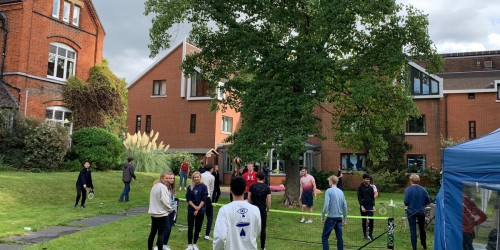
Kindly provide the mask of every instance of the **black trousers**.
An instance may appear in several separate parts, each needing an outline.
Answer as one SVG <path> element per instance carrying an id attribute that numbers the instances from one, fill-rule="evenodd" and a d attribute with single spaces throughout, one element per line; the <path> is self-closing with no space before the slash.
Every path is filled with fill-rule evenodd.
<path id="1" fill-rule="evenodd" d="M 164 234 L 166 226 L 166 221 L 168 218 L 168 216 L 160 217 L 155 217 L 151 216 L 151 228 L 150 233 L 148 239 L 148 249 L 151 250 L 153 249 L 153 243 L 156 235 L 158 235 L 156 245 L 158 249 L 163 249 L 164 238 Z"/>
<path id="2" fill-rule="evenodd" d="M 210 197 L 207 197 L 205 205 L 205 209 L 206 209 L 205 213 L 207 220 L 206 231 L 205 235 L 208 236 L 210 235 L 211 227 L 212 229 L 213 215 L 213 206 Z"/>
<path id="3" fill-rule="evenodd" d="M 218 200 L 221 194 L 221 191 L 219 186 L 218 188 L 214 188 L 214 190 L 212 196 L 212 202 L 216 203 Z"/>
<path id="4" fill-rule="evenodd" d="M 81 186 L 77 185 L 76 188 L 77 194 L 75 204 L 75 206 L 77 206 L 81 196 L 82 199 L 81 202 L 82 207 L 83 205 L 84 207 L 87 196 L 87 190 Z"/>
<path id="5" fill-rule="evenodd" d="M 261 249 L 263 249 L 265 248 L 266 236 L 267 218 L 267 214 L 266 207 L 263 208 L 259 207 L 260 214 L 261 218 L 261 226 L 260 243 Z"/>
<path id="6" fill-rule="evenodd" d="M 194 216 L 194 212 L 188 211 L 188 244 L 196 244 L 198 240 L 199 234 L 201 231 L 205 214 L 203 213 L 198 213 L 197 216 Z M 194 230 L 194 240 L 193 237 L 193 228 Z"/>

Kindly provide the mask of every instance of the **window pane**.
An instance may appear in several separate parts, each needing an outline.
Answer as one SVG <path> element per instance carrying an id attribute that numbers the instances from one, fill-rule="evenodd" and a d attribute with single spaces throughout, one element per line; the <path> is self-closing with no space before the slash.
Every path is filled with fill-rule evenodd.
<path id="1" fill-rule="evenodd" d="M 70 6 L 72 5 L 68 2 L 64 2 L 63 17 L 63 21 L 68 22 L 69 22 L 70 10 Z"/>
<path id="2" fill-rule="evenodd" d="M 53 45 L 50 45 L 49 48 L 49 52 L 55 54 L 57 53 L 57 47 Z"/>
<path id="3" fill-rule="evenodd" d="M 166 81 L 162 81 L 161 84 L 160 95 L 165 96 L 166 94 Z"/>
<path id="4" fill-rule="evenodd" d="M 423 79 L 422 84 L 422 94 L 427 95 L 430 93 L 430 88 L 429 77 L 426 75 L 424 75 L 422 81 Z"/>
<path id="5" fill-rule="evenodd" d="M 66 57 L 66 52 L 67 50 L 63 48 L 59 47 L 58 49 L 58 53 L 57 54 L 61 56 Z"/>
<path id="6" fill-rule="evenodd" d="M 53 119 L 53 110 L 49 109 L 47 109 L 46 112 L 45 118 L 48 119 Z"/>
<path id="7" fill-rule="evenodd" d="M 63 111 L 57 110 L 55 112 L 54 119 L 57 120 L 63 120 Z"/>
<path id="8" fill-rule="evenodd" d="M 72 113 L 70 112 L 66 112 L 64 113 L 65 117 L 64 116 L 65 122 L 67 119 L 70 123 L 72 120 Z"/>
<path id="9" fill-rule="evenodd" d="M 196 82 L 196 74 L 193 74 L 191 77 L 191 91 L 190 96 L 194 97 L 195 95 L 196 97 L 196 89 L 197 91 L 196 85 L 197 87 Z"/>
<path id="10" fill-rule="evenodd" d="M 59 17 L 59 15 L 60 1 L 58 0 L 53 0 L 53 7 L 52 16 L 53 16 L 57 18 Z"/>
<path id="11" fill-rule="evenodd" d="M 47 75 L 52 76 L 56 75 L 54 73 L 54 72 L 56 56 L 53 54 L 49 54 L 47 70 Z"/>
<path id="12" fill-rule="evenodd" d="M 159 87 L 160 89 L 159 83 L 158 81 L 154 81 L 153 84 L 153 95 L 159 95 L 160 92 Z"/>
<path id="13" fill-rule="evenodd" d="M 74 63 L 71 61 L 67 61 L 67 65 L 66 70 L 67 68 L 66 75 L 66 79 L 69 78 L 69 77 L 74 75 Z"/>
<path id="14" fill-rule="evenodd" d="M 64 63 L 64 59 L 59 58 L 57 61 L 56 72 L 56 77 L 61 78 L 65 77 L 64 76 L 64 68 L 65 64 Z"/>
<path id="15" fill-rule="evenodd" d="M 431 93 L 434 94 L 439 94 L 439 85 L 438 81 L 435 80 L 431 78 Z"/>
<path id="16" fill-rule="evenodd" d="M 74 25 L 78 26 L 79 24 L 80 9 L 81 8 L 75 5 L 74 7 L 73 16 L 73 25 Z"/>
<path id="17" fill-rule="evenodd" d="M 71 59 L 75 59 L 76 53 L 72 51 L 68 51 L 70 50 L 66 51 L 69 52 L 67 54 L 67 58 Z"/>

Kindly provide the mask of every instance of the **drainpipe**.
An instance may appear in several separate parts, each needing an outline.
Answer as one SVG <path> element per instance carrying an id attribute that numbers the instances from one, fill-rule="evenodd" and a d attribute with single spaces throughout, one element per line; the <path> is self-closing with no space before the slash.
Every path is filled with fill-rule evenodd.
<path id="1" fill-rule="evenodd" d="M 444 94 L 445 102 L 445 138 L 448 138 L 448 94 Z"/>
<path id="2" fill-rule="evenodd" d="M 2 31 L 4 39 L 3 40 L 2 58 L 1 69 L 1 74 L 0 79 L 3 81 L 5 62 L 6 54 L 7 36 L 8 31 L 7 26 L 6 15 L 5 17 L 4 13 L 0 13 L 0 21 L 2 24 Z"/>

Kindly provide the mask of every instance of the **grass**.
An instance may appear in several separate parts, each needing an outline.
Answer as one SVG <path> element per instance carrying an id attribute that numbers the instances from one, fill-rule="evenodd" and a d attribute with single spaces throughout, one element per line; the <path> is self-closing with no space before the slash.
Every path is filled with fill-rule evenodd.
<path id="1" fill-rule="evenodd" d="M 117 201 L 123 187 L 120 172 L 93 172 L 96 195 L 94 199 L 88 201 L 86 209 L 76 209 L 72 207 L 75 196 L 75 182 L 78 173 L 30 173 L 0 172 L 0 221 L 4 222 L 0 228 L 0 238 L 25 234 L 24 227 L 28 226 L 36 230 L 58 225 L 65 225 L 72 221 L 105 213 L 114 213 L 132 207 L 147 206 L 151 184 L 158 174 L 137 173 L 139 181 L 132 184 L 130 203 L 118 203 Z M 88 229 L 43 243 L 31 245 L 28 249 L 89 249 L 143 249 L 147 247 L 147 239 L 150 227 L 150 217 L 146 214 L 124 218 L 115 222 Z M 320 249 L 322 225 L 319 216 L 315 215 L 313 224 L 299 224 L 300 215 L 281 212 L 271 212 L 269 216 L 266 249 Z M 347 249 L 357 249 L 367 241 L 362 241 L 361 218 L 348 218 L 348 224 L 344 229 L 344 241 Z M 173 230 L 169 244 L 172 249 L 184 249 L 187 243 L 186 220 L 185 202 L 181 206 L 177 225 Z M 409 230 L 403 227 L 401 220 L 405 213 L 402 207 L 395 207 L 395 215 L 397 226 L 395 230 L 395 249 L 410 249 Z M 397 205 L 402 202 L 403 194 L 381 193 L 377 199 L 378 209 L 382 207 L 381 203 L 387 204 L 392 199 Z M 360 215 L 355 191 L 345 191 L 351 217 Z M 297 213 L 298 208 L 283 208 L 280 203 L 283 196 L 273 194 L 273 209 Z M 387 219 L 375 220 L 374 237 L 381 234 L 387 229 Z M 384 235 L 364 249 L 385 249 L 388 237 Z M 320 214 L 325 194 L 320 194 L 315 202 L 314 212 Z M 202 249 L 211 249 L 211 241 L 200 240 L 197 245 Z M 427 234 L 429 248 L 433 243 L 433 227 L 429 226 Z M 228 197 L 221 197 L 220 204 L 229 202 Z M 176 197 L 184 198 L 185 191 L 180 191 Z M 329 240 L 334 247 L 335 237 L 333 233 Z M 387 207 L 388 213 L 384 216 L 390 216 L 391 208 Z M 214 223 L 218 208 L 215 207 Z M 99 209 L 100 202 L 104 203 L 103 208 Z"/>

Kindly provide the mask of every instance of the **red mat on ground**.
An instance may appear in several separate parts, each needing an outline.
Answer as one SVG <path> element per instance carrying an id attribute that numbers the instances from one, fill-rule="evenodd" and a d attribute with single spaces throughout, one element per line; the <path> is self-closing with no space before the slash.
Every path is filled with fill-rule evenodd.
<path id="1" fill-rule="evenodd" d="M 269 186 L 271 191 L 274 192 L 285 191 L 285 187 L 280 185 L 275 185 L 273 186 Z"/>

